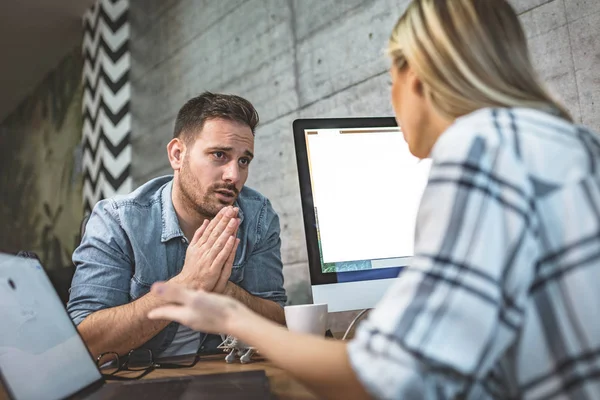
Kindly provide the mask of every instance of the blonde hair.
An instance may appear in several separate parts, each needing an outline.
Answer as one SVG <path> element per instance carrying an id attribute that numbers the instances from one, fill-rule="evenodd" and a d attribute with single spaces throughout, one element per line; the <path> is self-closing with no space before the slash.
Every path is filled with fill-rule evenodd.
<path id="1" fill-rule="evenodd" d="M 403 69 L 408 63 L 424 84 L 425 92 L 438 112 L 447 117 L 456 118 L 484 107 L 527 107 L 558 114 L 563 118 L 572 121 L 568 111 L 548 94 L 539 80 L 530 60 L 525 36 L 517 16 L 511 6 L 504 0 L 413 0 L 397 23 L 390 37 L 388 51 L 396 67 Z"/>

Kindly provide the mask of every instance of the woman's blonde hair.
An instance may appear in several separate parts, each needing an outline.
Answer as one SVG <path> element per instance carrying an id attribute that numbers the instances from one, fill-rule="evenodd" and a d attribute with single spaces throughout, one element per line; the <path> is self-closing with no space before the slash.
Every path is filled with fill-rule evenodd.
<path id="1" fill-rule="evenodd" d="M 559 104 L 544 90 L 530 61 L 525 35 L 515 12 L 505 0 L 413 0 L 397 23 L 390 38 L 388 51 L 396 67 L 401 69 L 408 63 L 424 84 L 425 92 L 438 112 L 447 117 L 456 118 L 484 107 L 527 107 L 558 114 L 571 122 L 571 117 L 564 107 Z"/>

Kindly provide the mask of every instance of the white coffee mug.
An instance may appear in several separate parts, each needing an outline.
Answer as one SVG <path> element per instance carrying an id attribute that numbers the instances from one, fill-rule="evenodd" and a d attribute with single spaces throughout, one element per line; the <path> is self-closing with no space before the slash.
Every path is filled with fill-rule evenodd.
<path id="1" fill-rule="evenodd" d="M 305 304 L 303 305 L 296 305 L 286 306 L 284 309 L 286 319 L 286 323 L 289 330 L 294 332 L 315 334 L 320 336 L 324 336 L 326 331 L 328 310 L 328 304 Z"/>

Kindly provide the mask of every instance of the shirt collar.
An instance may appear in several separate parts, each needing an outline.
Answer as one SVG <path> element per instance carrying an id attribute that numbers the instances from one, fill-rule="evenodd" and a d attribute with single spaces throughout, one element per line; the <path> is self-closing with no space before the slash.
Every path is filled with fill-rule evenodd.
<path id="1" fill-rule="evenodd" d="M 244 219 L 244 214 L 241 206 L 239 203 L 239 199 L 241 195 L 242 191 L 241 190 L 238 196 L 238 197 L 234 203 L 234 207 L 236 207 L 239 209 L 238 213 L 238 217 L 240 220 L 240 226 Z M 243 187 L 242 190 L 244 189 Z"/>
<path id="2" fill-rule="evenodd" d="M 185 237 L 179 225 L 179 221 L 172 202 L 172 192 L 173 180 L 172 180 L 164 186 L 162 190 L 161 197 L 162 219 L 162 225 L 161 242 L 165 242 L 177 237 Z"/>
<path id="3" fill-rule="evenodd" d="M 161 197 L 162 219 L 162 223 L 161 242 L 166 242 L 174 238 L 180 237 L 183 238 L 185 237 L 180 227 L 177 215 L 174 209 L 174 206 L 172 200 L 172 192 L 173 180 L 172 180 L 164 186 L 162 190 Z M 244 214 L 238 200 L 235 200 L 234 206 L 239 208 L 238 215 L 241 224 L 244 219 Z"/>

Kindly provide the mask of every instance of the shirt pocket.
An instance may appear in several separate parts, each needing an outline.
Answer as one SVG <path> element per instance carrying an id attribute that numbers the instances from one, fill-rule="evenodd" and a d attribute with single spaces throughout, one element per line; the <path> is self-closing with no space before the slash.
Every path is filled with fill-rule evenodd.
<path id="1" fill-rule="evenodd" d="M 231 272 L 230 278 L 229 280 L 234 283 L 239 285 L 243 280 L 244 274 L 244 270 L 243 265 L 236 266 L 234 265 Z"/>
<path id="2" fill-rule="evenodd" d="M 152 284 L 145 283 L 140 281 L 136 276 L 133 276 L 130 282 L 130 292 L 131 300 L 133 301 L 143 296 L 149 292 L 151 288 Z"/>
<path id="3" fill-rule="evenodd" d="M 243 281 L 244 275 L 244 267 L 246 263 L 247 259 L 247 255 L 249 252 L 249 246 L 246 240 L 242 240 L 239 245 L 234 260 L 230 277 L 230 281 L 236 284 L 238 284 Z"/>

